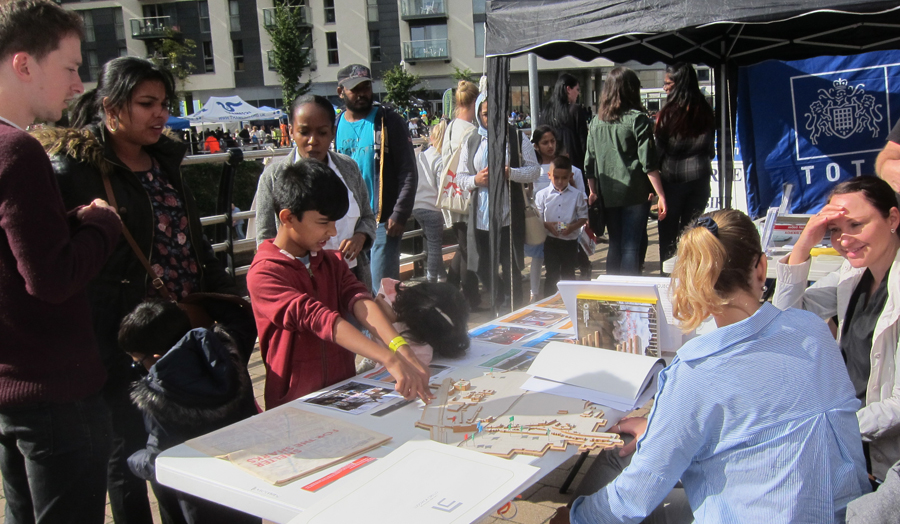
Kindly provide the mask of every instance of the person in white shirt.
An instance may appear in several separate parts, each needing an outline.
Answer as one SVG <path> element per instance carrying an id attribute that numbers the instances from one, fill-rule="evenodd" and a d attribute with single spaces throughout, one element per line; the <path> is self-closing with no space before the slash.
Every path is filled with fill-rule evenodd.
<path id="1" fill-rule="evenodd" d="M 443 261 L 442 245 L 444 226 L 444 217 L 440 209 L 436 207 L 436 203 L 438 192 L 438 179 L 443 168 L 441 150 L 446 123 L 441 122 L 433 127 L 429 135 L 430 147 L 417 154 L 418 183 L 413 211 L 413 216 L 422 228 L 426 242 L 426 277 L 428 282 L 443 282 L 447 279 Z"/>
<path id="2" fill-rule="evenodd" d="M 548 232 L 544 245 L 544 261 L 546 272 L 544 295 L 549 296 L 557 292 L 556 286 L 560 278 L 575 279 L 576 259 L 578 247 L 578 235 L 582 226 L 588 221 L 588 211 L 586 197 L 584 191 L 575 188 L 570 182 L 573 176 L 571 160 L 565 156 L 557 156 L 551 164 L 549 172 L 550 185 L 536 193 L 535 200 L 536 208 Z"/>

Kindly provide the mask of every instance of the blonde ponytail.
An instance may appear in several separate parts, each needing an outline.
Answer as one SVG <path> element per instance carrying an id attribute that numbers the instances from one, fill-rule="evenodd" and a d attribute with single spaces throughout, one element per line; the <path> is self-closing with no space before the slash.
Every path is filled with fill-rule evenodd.
<path id="1" fill-rule="evenodd" d="M 738 290 L 750 291 L 750 282 L 753 271 L 761 255 L 759 233 L 749 217 L 738 211 L 730 210 L 720 210 L 704 215 L 685 230 L 679 241 L 676 266 L 672 274 L 672 297 L 674 317 L 681 322 L 681 329 L 686 332 L 694 329 L 709 316 L 721 314 L 731 294 Z"/>

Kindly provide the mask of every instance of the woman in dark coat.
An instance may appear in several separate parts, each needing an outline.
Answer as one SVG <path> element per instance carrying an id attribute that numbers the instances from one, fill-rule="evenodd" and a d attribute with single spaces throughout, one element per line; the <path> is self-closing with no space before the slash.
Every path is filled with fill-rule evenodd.
<path id="1" fill-rule="evenodd" d="M 121 319 L 146 298 L 165 295 L 155 286 L 164 286 L 170 295 L 179 299 L 197 291 L 234 292 L 232 278 L 225 272 L 202 233 L 199 214 L 191 194 L 184 182 L 180 166 L 188 148 L 164 133 L 170 102 L 176 96 L 172 74 L 142 58 L 120 57 L 105 64 L 97 88 L 79 98 L 72 116 L 73 129 L 46 129 L 36 135 L 50 155 L 66 205 L 70 208 L 102 198 L 115 205 L 123 222 L 158 278 L 152 279 L 128 242 L 123 237 L 101 272 L 88 287 L 96 337 L 109 376 L 103 392 L 110 409 L 113 426 L 113 451 L 109 467 L 108 492 L 116 523 L 152 523 L 145 481 L 130 473 L 125 459 L 146 445 L 147 435 L 140 412 L 129 402 L 128 387 L 139 378 L 131 366 L 131 359 L 118 348 L 117 335 Z M 113 195 L 108 195 L 103 180 L 107 179 Z"/>

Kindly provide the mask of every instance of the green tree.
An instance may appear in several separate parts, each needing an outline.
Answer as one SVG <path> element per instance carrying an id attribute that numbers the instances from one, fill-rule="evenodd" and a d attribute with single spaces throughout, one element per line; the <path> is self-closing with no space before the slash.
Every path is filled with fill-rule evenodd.
<path id="1" fill-rule="evenodd" d="M 196 44 L 193 40 L 183 38 L 180 32 L 174 29 L 167 29 L 165 37 L 148 46 L 150 53 L 149 60 L 161 67 L 168 68 L 176 80 L 177 99 L 170 101 L 172 115 L 181 116 L 181 105 L 179 101 L 184 98 L 188 79 L 197 66 L 194 64 Z"/>
<path id="2" fill-rule="evenodd" d="M 289 107 L 296 98 L 310 91 L 312 80 L 311 76 L 306 82 L 300 82 L 304 70 L 309 68 L 311 61 L 311 33 L 309 28 L 304 25 L 305 9 L 298 7 L 282 4 L 276 6 L 274 13 L 274 23 L 265 27 L 270 37 L 273 47 L 272 59 L 282 86 L 282 92 L 285 106 Z"/>
<path id="3" fill-rule="evenodd" d="M 471 69 L 467 67 L 462 70 L 455 66 L 454 66 L 454 72 L 451 76 L 458 82 L 463 80 L 471 82 L 477 82 L 474 78 L 475 73 Z"/>
<path id="4" fill-rule="evenodd" d="M 407 111 L 410 107 L 410 100 L 414 97 L 423 97 L 425 92 L 424 88 L 416 88 L 423 81 L 419 75 L 409 73 L 403 69 L 401 65 L 397 65 L 384 73 L 383 78 L 384 87 L 387 92 L 386 99 L 402 110 Z"/>

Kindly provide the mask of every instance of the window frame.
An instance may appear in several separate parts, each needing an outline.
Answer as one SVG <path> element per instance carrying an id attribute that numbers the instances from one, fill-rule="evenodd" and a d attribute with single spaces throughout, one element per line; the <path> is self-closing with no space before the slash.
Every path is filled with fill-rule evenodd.
<path id="1" fill-rule="evenodd" d="M 326 49 L 328 61 L 328 65 L 339 65 L 340 61 L 339 56 L 339 46 L 336 32 L 325 32 L 326 40 Z M 329 39 L 333 36 L 334 42 L 334 46 L 332 49 Z"/>
<path id="2" fill-rule="evenodd" d="M 325 19 L 325 24 L 332 24 L 336 23 L 336 17 L 335 0 L 323 0 L 323 7 Z"/>
<path id="3" fill-rule="evenodd" d="M 230 23 L 229 27 L 232 32 L 240 32 L 241 30 L 240 12 L 239 1 L 237 0 L 229 0 L 228 6 Z"/>
<path id="4" fill-rule="evenodd" d="M 380 30 L 369 30 L 370 63 L 380 63 L 382 60 L 382 55 L 381 53 L 382 47 L 380 43 Z M 375 38 L 373 40 L 373 34 Z M 377 55 L 375 54 L 377 49 Z"/>
<path id="5" fill-rule="evenodd" d="M 243 42 L 242 39 L 232 39 L 232 46 L 234 69 L 235 72 L 243 72 L 247 69 L 245 68 Z M 239 47 L 240 53 L 237 52 Z"/>

